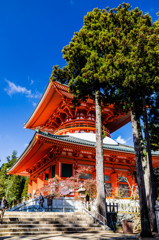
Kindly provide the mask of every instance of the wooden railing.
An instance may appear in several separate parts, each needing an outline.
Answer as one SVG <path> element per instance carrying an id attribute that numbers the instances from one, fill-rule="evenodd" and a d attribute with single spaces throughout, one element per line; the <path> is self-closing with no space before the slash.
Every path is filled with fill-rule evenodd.
<path id="1" fill-rule="evenodd" d="M 114 231 L 115 233 L 116 229 L 116 220 L 114 220 L 114 216 L 115 218 L 117 217 L 118 209 L 118 205 L 119 204 L 115 203 L 110 204 L 112 203 L 107 204 L 106 202 L 106 212 L 105 214 L 106 216 L 101 215 L 97 210 L 95 207 L 93 202 L 83 202 L 83 211 L 84 211 L 92 217 L 96 223 L 98 223 L 104 227 L 104 229 L 110 229 Z"/>
<path id="2" fill-rule="evenodd" d="M 121 213 L 139 213 L 140 211 L 139 200 L 130 200 L 114 199 L 107 199 L 106 202 L 107 200 L 107 204 L 114 204 L 112 203 L 116 204 L 117 202 L 118 206 L 118 212 Z"/>
<path id="3" fill-rule="evenodd" d="M 101 224 L 104 226 L 106 226 L 107 222 L 107 221 L 106 217 L 105 217 L 98 212 L 94 207 L 91 202 L 85 202 L 81 203 L 83 204 L 83 211 L 84 211 L 92 217 L 93 217 L 95 222 L 103 223 Z"/>

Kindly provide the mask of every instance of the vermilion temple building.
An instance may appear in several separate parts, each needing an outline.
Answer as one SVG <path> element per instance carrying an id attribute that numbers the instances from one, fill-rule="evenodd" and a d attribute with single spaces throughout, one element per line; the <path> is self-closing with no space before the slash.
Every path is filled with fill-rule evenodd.
<path id="1" fill-rule="evenodd" d="M 89 173 L 81 175 L 81 179 L 87 178 L 95 178 L 96 174 L 95 165 L 96 167 L 95 151 L 95 134 L 96 130 L 95 125 L 95 105 L 93 100 L 89 99 L 85 102 L 82 102 L 80 106 L 75 106 L 72 102 L 73 97 L 71 93 L 69 93 L 67 85 L 60 84 L 59 82 L 50 82 L 47 87 L 39 103 L 31 116 L 25 125 L 25 128 L 29 128 L 36 131 L 30 143 L 14 166 L 9 170 L 8 174 L 13 174 L 25 176 L 30 176 L 30 181 L 28 191 L 29 194 L 33 194 L 36 190 L 41 188 L 50 178 L 58 177 L 63 179 L 74 175 L 77 168 L 83 166 L 91 166 L 92 171 Z M 105 126 L 106 136 L 103 141 L 104 151 L 104 170 L 106 187 L 111 193 L 119 191 L 124 191 L 124 197 L 130 197 L 129 183 L 131 187 L 135 182 L 135 159 L 133 147 L 120 144 L 110 138 L 110 134 L 126 124 L 130 121 L 130 114 L 124 115 L 113 115 L 113 106 L 111 105 L 107 107 L 102 106 L 102 111 L 103 125 Z M 159 152 L 153 153 L 153 167 L 159 166 Z"/>

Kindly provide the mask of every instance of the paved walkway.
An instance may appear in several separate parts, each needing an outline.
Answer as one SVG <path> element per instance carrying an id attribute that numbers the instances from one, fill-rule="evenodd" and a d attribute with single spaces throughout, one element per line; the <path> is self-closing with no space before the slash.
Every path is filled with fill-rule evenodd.
<path id="1" fill-rule="evenodd" d="M 140 238 L 139 238 L 135 235 L 127 235 L 115 233 L 78 233 L 75 234 L 63 234 L 45 235 L 27 236 L 16 236 L 0 237 L 0 240 L 110 240 L 129 240 L 142 239 Z M 155 237 L 157 238 L 141 238 L 144 240 L 159 239 L 159 237 Z"/>

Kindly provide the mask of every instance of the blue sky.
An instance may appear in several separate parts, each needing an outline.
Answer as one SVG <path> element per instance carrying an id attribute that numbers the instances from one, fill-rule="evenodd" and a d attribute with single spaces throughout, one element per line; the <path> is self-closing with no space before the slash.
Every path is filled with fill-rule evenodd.
<path id="1" fill-rule="evenodd" d="M 123 1 L 111 0 L 63 0 L 59 1 L 47 0 L 29 0 L 25 1 L 17 0 L 0 1 L 0 154 L 1 164 L 6 161 L 6 157 L 12 154 L 12 150 L 17 150 L 19 157 L 35 133 L 31 130 L 22 128 L 30 116 L 38 102 L 47 85 L 51 74 L 53 65 L 60 65 L 60 67 L 65 66 L 65 61 L 63 60 L 61 51 L 63 47 L 69 43 L 74 33 L 82 27 L 83 23 L 83 18 L 88 12 L 93 10 L 93 8 L 98 7 L 102 9 L 107 6 L 111 7 L 116 7 Z M 159 12 L 159 0 L 130 0 L 129 3 L 134 7 L 138 6 L 145 13 L 149 13 L 155 22 L 157 19 L 156 13 Z M 126 126 L 112 134 L 112 138 L 127 144 L 132 145 L 132 132 L 131 125 L 129 122 Z"/>

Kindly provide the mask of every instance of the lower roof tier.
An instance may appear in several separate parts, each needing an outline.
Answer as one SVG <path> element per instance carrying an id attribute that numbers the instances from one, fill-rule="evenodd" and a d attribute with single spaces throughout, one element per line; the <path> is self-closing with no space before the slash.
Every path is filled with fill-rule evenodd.
<path id="1" fill-rule="evenodd" d="M 61 135 L 63 136 L 48 134 L 50 133 L 44 133 L 39 130 L 37 130 L 32 139 L 30 143 L 24 152 L 20 157 L 13 167 L 8 171 L 8 174 L 13 174 L 25 176 L 34 176 L 42 169 L 47 168 L 51 164 L 53 160 L 57 161 L 61 157 L 65 159 L 71 159 L 76 162 L 80 161 L 84 163 L 86 162 L 92 162 L 95 166 L 95 157 L 96 153 L 95 144 L 96 146 L 95 138 L 95 134 L 79 134 Z M 103 142 L 104 156 L 104 162 L 105 166 L 112 168 L 113 171 L 116 168 L 126 168 L 130 169 L 131 167 L 135 168 L 135 158 L 134 151 L 133 147 L 128 146 L 120 144 L 108 137 L 106 137 Z M 159 166 L 159 152 L 153 152 L 153 167 Z"/>

